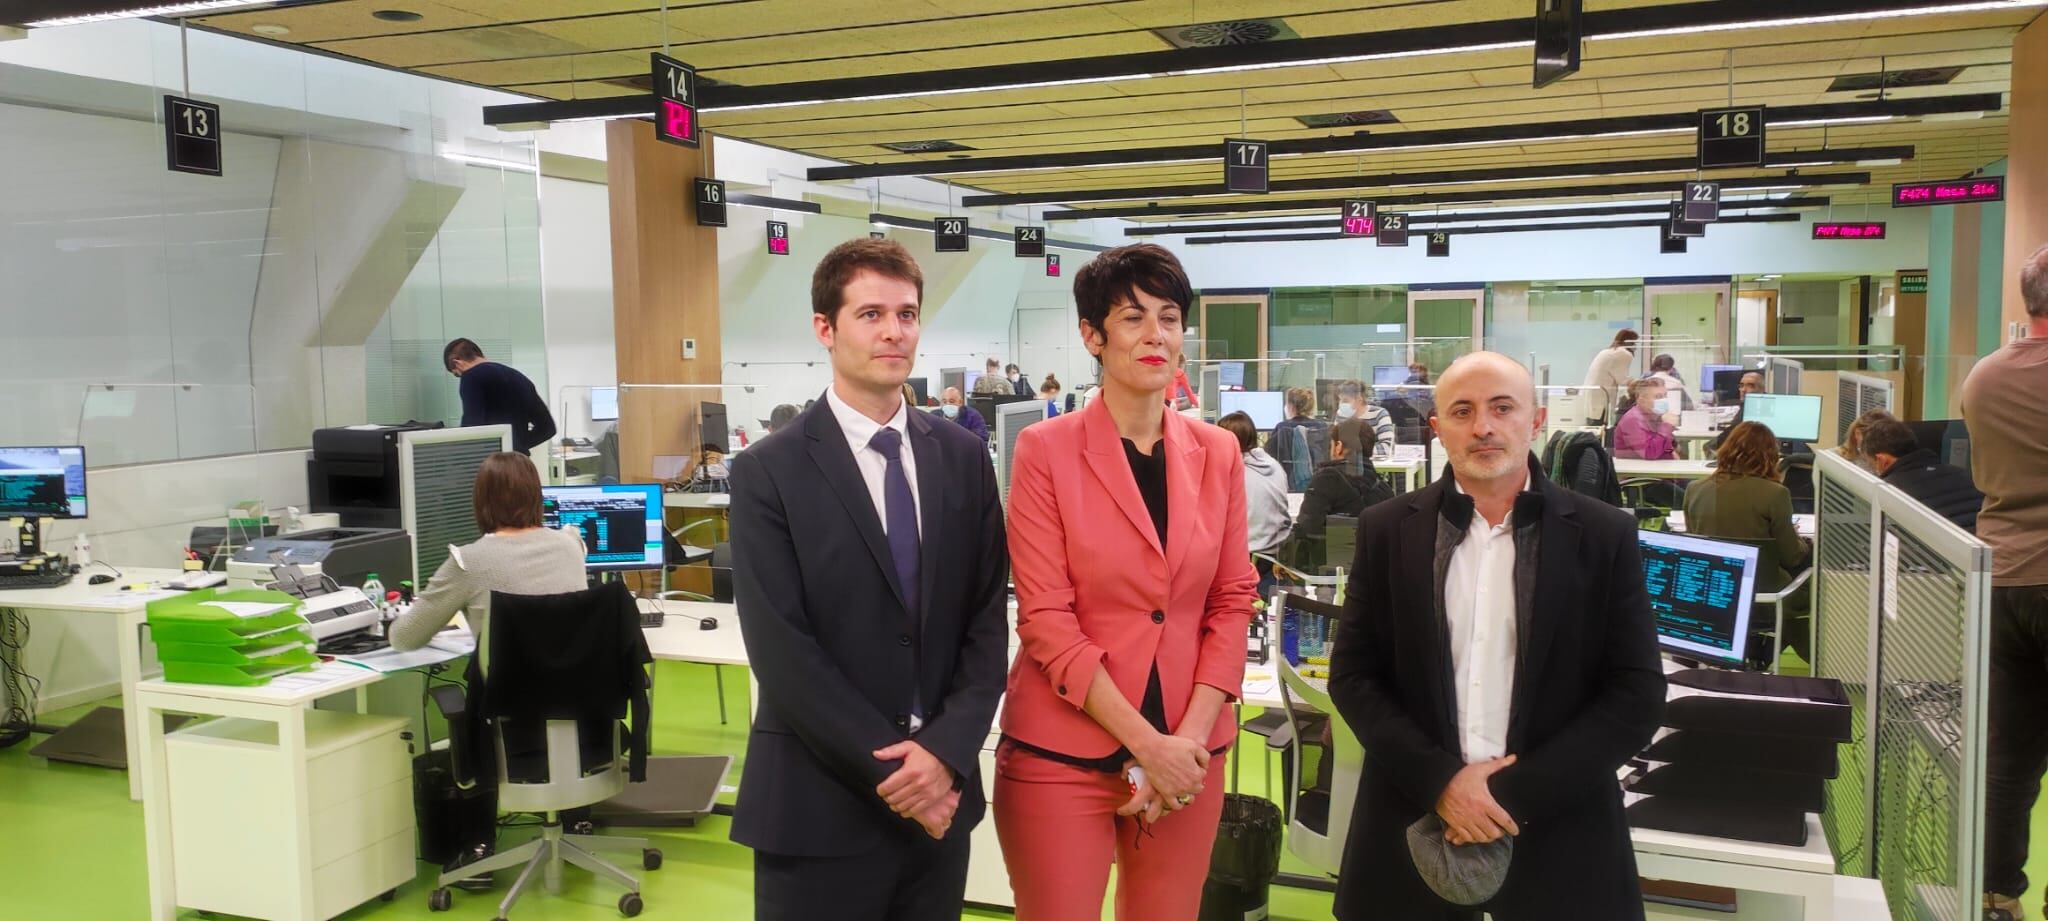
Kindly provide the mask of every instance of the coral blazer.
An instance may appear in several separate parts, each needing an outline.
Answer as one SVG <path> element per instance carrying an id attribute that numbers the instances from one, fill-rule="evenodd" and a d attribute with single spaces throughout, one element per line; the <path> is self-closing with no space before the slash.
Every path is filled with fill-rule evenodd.
<path id="1" fill-rule="evenodd" d="M 1134 708 L 1141 703 L 1153 665 L 1157 662 L 1168 728 L 1178 727 L 1195 684 L 1210 685 L 1237 699 L 1246 663 L 1246 637 L 1258 579 L 1249 557 L 1243 463 L 1235 435 L 1164 409 L 1169 538 L 1163 550 L 1105 401 L 1097 399 L 1082 410 L 1028 427 L 1019 436 L 1010 483 L 1008 528 L 1021 646 L 1010 672 L 1002 718 L 1003 732 L 1031 745 L 1079 757 L 1101 758 L 1118 751 L 1120 743 L 1081 709 L 1099 664 Z M 1206 742 L 1213 751 L 1234 742 L 1237 726 L 1226 708 Z"/>

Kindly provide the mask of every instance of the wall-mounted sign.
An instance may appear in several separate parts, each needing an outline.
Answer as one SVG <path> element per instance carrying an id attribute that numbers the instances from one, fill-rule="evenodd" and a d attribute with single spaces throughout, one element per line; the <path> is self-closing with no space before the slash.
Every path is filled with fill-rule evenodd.
<path id="1" fill-rule="evenodd" d="M 727 209 L 725 184 L 722 180 L 698 178 L 693 181 L 696 221 L 701 226 L 727 227 Z"/>
<path id="2" fill-rule="evenodd" d="M 1369 237 L 1375 235 L 1376 206 L 1374 202 L 1366 200 L 1346 200 L 1343 204 L 1341 214 L 1342 223 L 1341 228 L 1342 235 L 1352 237 Z"/>
<path id="3" fill-rule="evenodd" d="M 1409 229 L 1409 218 L 1407 214 L 1383 212 L 1378 215 L 1376 226 L 1376 245 L 1384 247 L 1404 247 L 1408 245 Z"/>
<path id="4" fill-rule="evenodd" d="M 1426 246 L 1426 257 L 1450 257 L 1450 241 L 1448 233 L 1441 231 L 1432 231 L 1427 235 Z"/>
<path id="5" fill-rule="evenodd" d="M 220 109 L 217 105 L 169 95 L 164 97 L 164 116 L 167 168 L 175 171 L 221 177 L 223 165 L 219 118 Z"/>
<path id="6" fill-rule="evenodd" d="M 1059 254 L 1053 253 L 1048 253 L 1045 257 L 1045 273 L 1047 277 L 1061 277 L 1061 258 Z"/>
<path id="7" fill-rule="evenodd" d="M 1045 255 L 1045 232 L 1043 227 L 1033 226 L 1019 226 L 1013 230 L 1014 253 L 1015 257 L 1041 257 Z"/>
<path id="8" fill-rule="evenodd" d="M 790 249 L 789 228 L 785 221 L 766 221 L 767 248 L 770 255 L 784 256 L 789 255 Z"/>
<path id="9" fill-rule="evenodd" d="M 1659 232 L 1660 254 L 1683 254 L 1688 252 L 1688 237 L 1672 235 L 1668 222 Z"/>
<path id="10" fill-rule="evenodd" d="M 941 217 L 933 219 L 933 231 L 935 235 L 935 250 L 939 252 L 968 252 L 968 220 L 963 217 Z"/>
<path id="11" fill-rule="evenodd" d="M 1704 223 L 1685 219 L 1685 204 L 1673 205 L 1670 221 L 1667 228 L 1667 233 L 1673 236 L 1686 237 L 1703 237 L 1706 233 Z"/>
<path id="12" fill-rule="evenodd" d="M 1818 222 L 1812 225 L 1811 238 L 1815 240 L 1880 240 L 1886 238 L 1886 222 L 1859 222 L 1849 223 L 1827 222 Z"/>
<path id="13" fill-rule="evenodd" d="M 1900 294 L 1927 294 L 1929 285 L 1929 275 L 1925 273 L 1902 274 L 1898 277 Z"/>
<path id="14" fill-rule="evenodd" d="M 1684 207 L 1683 218 L 1688 221 L 1704 223 L 1717 221 L 1721 197 L 1721 184 L 1717 182 L 1685 182 L 1683 201 Z"/>
<path id="15" fill-rule="evenodd" d="M 1973 179 L 1935 182 L 1900 183 L 1894 185 L 1892 203 L 1894 207 L 1924 206 L 2002 201 L 2004 197 L 2004 176 L 1986 176 Z"/>
<path id="16" fill-rule="evenodd" d="M 655 103 L 655 134 L 660 140 L 691 147 L 698 147 L 697 107 L 694 90 L 694 69 L 688 65 L 655 51 L 651 56 L 651 80 Z"/>
<path id="17" fill-rule="evenodd" d="M 1749 167 L 1758 169 L 1764 165 L 1765 137 L 1764 106 L 1699 110 L 1698 147 L 1699 168 L 1704 169 Z"/>
<path id="18" fill-rule="evenodd" d="M 1532 88 L 1541 89 L 1579 70 L 1581 65 L 1583 37 L 1582 24 L 1582 0 L 1538 0 L 1535 22 L 1535 45 Z"/>
<path id="19" fill-rule="evenodd" d="M 1226 190 L 1234 193 L 1264 194 L 1268 192 L 1268 153 L 1267 142 L 1241 139 L 1226 139 L 1224 146 L 1225 169 L 1224 178 Z"/>

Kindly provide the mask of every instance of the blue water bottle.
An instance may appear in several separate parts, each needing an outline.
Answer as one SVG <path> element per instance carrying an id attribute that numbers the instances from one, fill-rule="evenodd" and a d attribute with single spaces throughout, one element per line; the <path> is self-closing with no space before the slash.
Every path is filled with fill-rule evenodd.
<path id="1" fill-rule="evenodd" d="M 1295 664 L 1300 663 L 1300 617 L 1291 607 L 1283 613 L 1281 652 L 1287 662 Z"/>

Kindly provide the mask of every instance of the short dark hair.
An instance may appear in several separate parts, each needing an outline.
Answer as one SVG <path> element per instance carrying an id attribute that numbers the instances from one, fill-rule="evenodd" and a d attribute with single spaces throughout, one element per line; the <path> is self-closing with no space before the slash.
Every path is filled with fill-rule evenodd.
<path id="1" fill-rule="evenodd" d="M 1142 243 L 1112 248 L 1097 255 L 1075 274 L 1073 292 L 1080 322 L 1106 336 L 1104 324 L 1112 308 L 1131 299 L 1137 290 L 1171 302 L 1185 313 L 1192 306 L 1194 292 L 1183 267 L 1171 252 L 1156 244 Z"/>
<path id="2" fill-rule="evenodd" d="M 1336 394 L 1339 402 L 1361 399 L 1365 392 L 1365 388 L 1362 382 L 1354 380 L 1345 380 L 1337 385 Z"/>
<path id="3" fill-rule="evenodd" d="M 1238 411 L 1226 415 L 1217 421 L 1217 425 L 1235 436 L 1239 444 L 1241 453 L 1247 453 L 1257 447 L 1258 430 L 1255 423 L 1247 413 Z"/>
<path id="4" fill-rule="evenodd" d="M 1347 457 L 1353 459 L 1365 457 L 1369 453 L 1367 445 L 1365 424 L 1363 419 L 1353 418 L 1340 421 L 1331 429 L 1332 444 L 1341 444 Z"/>
<path id="5" fill-rule="evenodd" d="M 1905 456 L 1919 449 L 1918 440 L 1911 428 L 1891 414 L 1880 410 L 1873 410 L 1866 413 L 1858 420 L 1863 426 L 1859 448 L 1862 455 L 1869 458 L 1883 453 L 1896 458 Z"/>
<path id="6" fill-rule="evenodd" d="M 445 344 L 443 357 L 444 369 L 453 372 L 455 360 L 463 360 L 482 359 L 484 355 L 479 346 L 473 341 L 467 338 L 457 338 Z"/>
<path id="7" fill-rule="evenodd" d="M 767 421 L 770 432 L 779 431 L 796 418 L 801 412 L 800 408 L 792 404 L 780 404 L 772 409 Z"/>
<path id="8" fill-rule="evenodd" d="M 521 453 L 497 452 L 485 458 L 478 471 L 473 488 L 473 513 L 480 532 L 489 533 L 505 529 L 542 527 L 542 496 L 540 479 L 532 459 Z"/>
<path id="9" fill-rule="evenodd" d="M 844 305 L 844 288 L 863 270 L 910 283 L 915 287 L 921 306 L 924 280 L 921 270 L 907 249 L 893 240 L 859 237 L 841 243 L 828 252 L 814 270 L 811 292 L 814 313 L 825 316 L 830 324 L 835 326 L 839 309 Z"/>
<path id="10" fill-rule="evenodd" d="M 1655 356 L 1652 360 L 1650 367 L 1652 372 L 1669 372 L 1675 370 L 1675 357 L 1667 352 Z"/>
<path id="11" fill-rule="evenodd" d="M 1640 334 L 1633 329 L 1625 328 L 1616 333 L 1609 348 L 1632 345 L 1640 338 Z"/>

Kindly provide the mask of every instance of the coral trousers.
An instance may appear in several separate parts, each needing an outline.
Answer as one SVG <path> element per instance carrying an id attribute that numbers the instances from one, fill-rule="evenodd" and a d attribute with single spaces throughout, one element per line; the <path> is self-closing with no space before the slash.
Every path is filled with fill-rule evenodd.
<path id="1" fill-rule="evenodd" d="M 1117 869 L 1115 916 L 1118 921 L 1192 921 L 1197 917 L 1224 800 L 1224 755 L 1213 756 L 1203 790 L 1189 805 L 1146 825 L 1137 818 L 1115 814 L 1132 796 L 1125 778 L 1056 762 L 1005 744 L 999 752 L 992 815 L 1015 897 L 1017 921 L 1099 921 L 1112 863 Z"/>

